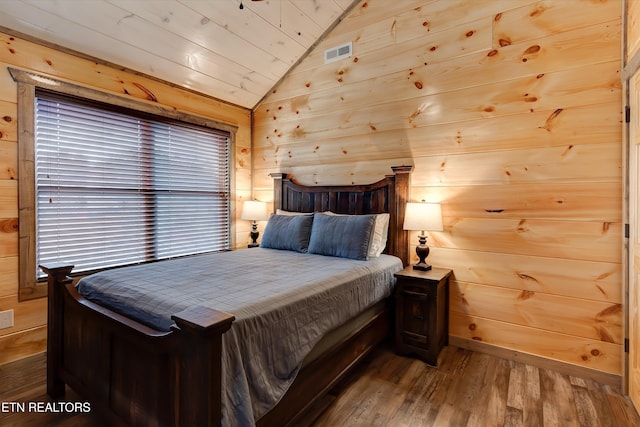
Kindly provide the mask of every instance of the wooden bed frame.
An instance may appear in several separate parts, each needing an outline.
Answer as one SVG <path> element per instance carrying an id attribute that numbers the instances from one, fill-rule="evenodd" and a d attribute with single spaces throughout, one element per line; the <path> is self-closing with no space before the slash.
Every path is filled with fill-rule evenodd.
<path id="1" fill-rule="evenodd" d="M 41 266 L 48 275 L 48 293 L 47 393 L 54 398 L 63 398 L 67 385 L 92 404 L 92 408 L 113 425 L 157 426 L 219 426 L 221 421 L 221 356 L 222 336 L 232 325 L 234 315 L 202 307 L 193 307 L 171 316 L 177 325 L 169 332 L 159 332 L 85 299 L 77 293 L 70 277 L 73 266 L 59 264 Z M 338 213 L 358 214 L 390 212 L 389 237 L 386 252 L 402 258 L 404 265 L 408 265 L 408 248 L 407 233 L 401 229 L 405 206 L 409 196 L 411 166 L 392 167 L 394 172 L 375 184 L 347 186 L 302 186 L 293 182 L 284 174 L 274 174 L 274 208 L 303 212 L 331 210 Z M 285 425 L 291 422 L 327 391 L 356 363 L 389 334 L 392 318 L 388 309 L 368 321 L 365 325 L 324 353 L 302 369 L 292 386 L 279 403 L 256 422 L 260 426 Z"/>

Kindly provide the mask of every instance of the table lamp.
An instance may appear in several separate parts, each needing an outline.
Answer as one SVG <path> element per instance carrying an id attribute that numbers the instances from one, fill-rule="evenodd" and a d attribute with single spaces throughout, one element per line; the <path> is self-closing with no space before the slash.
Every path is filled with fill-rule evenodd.
<path id="1" fill-rule="evenodd" d="M 427 237 L 424 230 L 433 231 L 442 231 L 443 227 L 441 205 L 437 203 L 427 203 L 423 201 L 421 203 L 411 202 L 407 203 L 406 207 L 403 230 L 420 231 L 419 240 L 419 244 L 416 248 L 416 253 L 420 261 L 412 267 L 417 270 L 427 271 L 433 267 L 425 262 L 430 250 L 426 243 Z"/>
<path id="2" fill-rule="evenodd" d="M 252 228 L 250 235 L 252 242 L 247 246 L 250 248 L 260 246 L 257 242 L 259 235 L 257 225 L 257 221 L 263 221 L 268 219 L 267 208 L 267 203 L 255 200 L 244 202 L 241 214 L 241 220 L 252 220 Z"/>

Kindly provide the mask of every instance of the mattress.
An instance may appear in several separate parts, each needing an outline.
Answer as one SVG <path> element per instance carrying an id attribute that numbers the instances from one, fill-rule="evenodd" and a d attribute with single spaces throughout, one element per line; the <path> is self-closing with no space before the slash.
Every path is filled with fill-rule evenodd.
<path id="1" fill-rule="evenodd" d="M 237 319 L 223 337 L 222 373 L 223 377 L 223 425 L 252 426 L 256 420 L 276 404 L 295 378 L 305 358 L 324 335 L 390 295 L 395 282 L 394 273 L 402 269 L 401 259 L 387 255 L 365 261 L 263 248 L 203 255 L 105 271 L 83 278 L 77 285 L 79 293 L 91 300 L 158 330 L 169 330 L 172 324 L 170 316 L 189 307 L 198 305 L 232 313 Z"/>

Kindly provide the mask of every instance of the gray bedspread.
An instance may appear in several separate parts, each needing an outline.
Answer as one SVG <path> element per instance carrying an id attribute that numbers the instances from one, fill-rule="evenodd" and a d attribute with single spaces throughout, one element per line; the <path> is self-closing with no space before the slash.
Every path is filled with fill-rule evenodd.
<path id="1" fill-rule="evenodd" d="M 223 426 L 253 426 L 256 420 L 276 404 L 295 378 L 304 358 L 323 335 L 389 295 L 395 282 L 393 274 L 403 268 L 399 258 L 383 255 L 370 261 L 362 261 L 262 248 L 244 250 L 192 257 L 105 271 L 82 279 L 78 284 L 78 291 L 87 298 L 157 329 L 168 330 L 172 323 L 170 316 L 191 306 L 200 305 L 231 313 L 237 317 L 231 328 L 223 337 Z"/>

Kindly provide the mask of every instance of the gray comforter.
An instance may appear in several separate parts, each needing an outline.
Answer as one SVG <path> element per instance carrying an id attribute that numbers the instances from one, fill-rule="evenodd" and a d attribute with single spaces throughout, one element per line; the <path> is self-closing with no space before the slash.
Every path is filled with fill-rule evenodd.
<path id="1" fill-rule="evenodd" d="M 87 298 L 157 329 L 168 330 L 172 323 L 169 316 L 191 306 L 200 305 L 231 313 L 237 317 L 231 329 L 223 337 L 223 426 L 253 426 L 256 420 L 276 404 L 295 378 L 304 358 L 323 335 L 389 295 L 395 282 L 393 274 L 403 268 L 399 258 L 383 255 L 370 261 L 362 261 L 262 248 L 211 254 L 105 271 L 82 279 L 78 284 L 78 291 Z"/>

